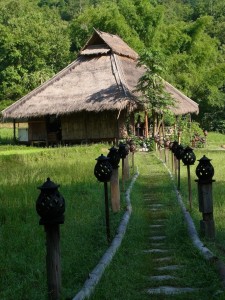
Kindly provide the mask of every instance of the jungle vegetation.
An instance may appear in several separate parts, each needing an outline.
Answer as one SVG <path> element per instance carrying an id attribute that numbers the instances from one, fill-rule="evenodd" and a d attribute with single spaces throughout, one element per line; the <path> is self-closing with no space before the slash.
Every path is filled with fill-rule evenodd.
<path id="1" fill-rule="evenodd" d="M 163 77 L 200 105 L 200 113 L 197 119 L 205 129 L 225 132 L 225 6 L 224 0 L 104 0 L 1 0 L 0 6 L 0 109 L 2 109 L 15 101 L 42 83 L 75 59 L 79 51 L 93 32 L 93 28 L 119 35 L 123 39 L 140 54 L 146 51 L 156 52 L 160 54 L 164 72 Z"/>

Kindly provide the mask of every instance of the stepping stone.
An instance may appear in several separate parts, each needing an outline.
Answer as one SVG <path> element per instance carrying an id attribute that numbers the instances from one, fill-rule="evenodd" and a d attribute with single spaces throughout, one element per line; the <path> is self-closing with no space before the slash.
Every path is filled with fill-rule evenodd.
<path id="1" fill-rule="evenodd" d="M 166 226 L 163 224 L 153 224 L 149 226 L 152 228 L 160 228 Z"/>
<path id="2" fill-rule="evenodd" d="M 164 286 L 160 286 L 162 287 L 148 289 L 147 292 L 150 294 L 162 294 L 166 295 L 179 294 L 185 293 L 194 292 L 200 289 L 186 287 L 184 288 L 178 287 Z"/>
<path id="3" fill-rule="evenodd" d="M 165 206 L 162 204 L 151 204 L 147 206 L 152 207 L 157 207 L 157 208 Z"/>
<path id="4" fill-rule="evenodd" d="M 151 249 L 147 250 L 144 250 L 145 253 L 168 253 L 168 250 L 160 249 Z"/>
<path id="5" fill-rule="evenodd" d="M 159 211 L 161 209 L 157 207 L 158 208 L 155 207 L 149 208 L 150 211 Z"/>
<path id="6" fill-rule="evenodd" d="M 165 245 L 165 243 L 152 243 L 150 244 L 154 247 L 160 247 Z"/>
<path id="7" fill-rule="evenodd" d="M 179 269 L 181 266 L 177 265 L 168 265 L 170 266 L 166 266 L 157 268 L 158 271 L 164 271 L 169 270 L 170 271 Z"/>
<path id="8" fill-rule="evenodd" d="M 152 276 L 148 277 L 152 280 L 159 281 L 169 280 L 172 279 L 176 279 L 176 277 L 175 276 L 167 275 L 157 275 L 156 276 Z"/>
<path id="9" fill-rule="evenodd" d="M 154 241 L 162 240 L 166 239 L 166 236 L 154 236 L 149 238 Z"/>
<path id="10" fill-rule="evenodd" d="M 153 220 L 158 223 L 164 222 L 163 223 L 166 221 L 166 218 L 164 219 L 159 219 Z"/>
<path id="11" fill-rule="evenodd" d="M 163 262 L 172 260 L 172 257 L 161 257 L 163 258 L 158 258 L 154 259 L 154 261 L 159 262 Z"/>

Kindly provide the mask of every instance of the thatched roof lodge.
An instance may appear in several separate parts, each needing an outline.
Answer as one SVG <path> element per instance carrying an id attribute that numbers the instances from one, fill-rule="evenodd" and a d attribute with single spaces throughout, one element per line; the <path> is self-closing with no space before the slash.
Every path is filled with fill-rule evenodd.
<path id="1" fill-rule="evenodd" d="M 142 109 L 137 95 L 134 91 L 138 81 L 145 69 L 136 67 L 138 54 L 125 43 L 122 39 L 115 35 L 95 30 L 93 35 L 81 51 L 77 59 L 49 80 L 1 112 L 3 120 L 17 122 L 28 122 L 29 127 L 28 132 L 28 141 L 31 143 L 37 141 L 44 141 L 47 143 L 57 142 L 61 141 L 65 143 L 87 141 L 91 141 L 116 140 L 127 136 L 127 129 L 125 123 L 128 113 L 130 118 L 131 126 L 134 131 L 134 111 Z M 176 101 L 177 105 L 172 109 L 176 115 L 181 114 L 194 113 L 198 113 L 198 105 L 168 83 L 166 83 L 166 90 L 172 94 Z"/>

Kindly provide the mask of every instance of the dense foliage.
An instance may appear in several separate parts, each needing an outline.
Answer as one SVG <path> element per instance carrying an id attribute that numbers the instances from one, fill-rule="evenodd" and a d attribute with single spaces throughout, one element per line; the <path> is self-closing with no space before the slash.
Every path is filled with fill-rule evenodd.
<path id="1" fill-rule="evenodd" d="M 225 125 L 223 121 L 225 114 L 225 82 L 224 78 L 225 70 L 225 5 L 224 0 L 150 0 L 59 0 L 2 0 L 0 4 L 0 102 L 1 107 L 16 100 L 41 83 L 75 59 L 77 53 L 93 32 L 93 28 L 119 35 L 132 47 L 140 53 L 145 49 L 152 52 L 159 52 L 166 71 L 163 77 L 201 105 L 199 119 L 203 120 L 203 125 L 209 129 L 225 131 Z"/>

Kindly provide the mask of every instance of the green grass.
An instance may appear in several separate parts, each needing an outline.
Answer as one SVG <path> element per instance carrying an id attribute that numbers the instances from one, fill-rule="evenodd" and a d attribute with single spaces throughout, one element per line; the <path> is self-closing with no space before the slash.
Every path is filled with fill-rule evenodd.
<path id="1" fill-rule="evenodd" d="M 209 132 L 208 136 L 206 137 L 207 145 L 206 143 L 206 148 L 209 150 L 217 149 L 221 149 L 221 145 L 225 145 L 225 134 L 218 133 L 214 132 Z"/>
<path id="2" fill-rule="evenodd" d="M 12 124 L 0 124 L 0 145 L 9 144 L 14 144 L 13 139 L 13 129 L 11 125 Z"/>
<path id="3" fill-rule="evenodd" d="M 135 184 L 132 193 L 132 201 L 133 211 L 125 238 L 120 249 L 110 265 L 107 269 L 101 281 L 96 288 L 91 300 L 108 299 L 124 300 L 122 299 L 141 300 L 177 299 L 208 300 L 213 299 L 215 293 L 222 289 L 218 276 L 214 267 L 204 260 L 192 244 L 188 235 L 181 210 L 177 202 L 175 194 L 172 187 L 171 181 L 166 170 L 159 160 L 155 158 L 153 154 L 138 153 L 136 156 L 136 162 L 140 168 L 140 175 Z M 174 264 L 182 265 L 181 269 L 174 274 L 177 278 L 175 285 L 183 287 L 195 287 L 200 290 L 191 294 L 190 297 L 182 295 L 165 296 L 163 295 L 147 295 L 145 291 L 151 287 L 156 287 L 157 283 L 151 282 L 149 278 L 152 275 L 156 275 L 155 267 L 159 265 L 153 261 L 155 254 L 144 254 L 142 250 L 151 249 L 149 238 L 152 232 L 148 225 L 154 222 L 155 214 L 148 211 L 144 200 L 146 192 L 153 203 L 157 199 L 165 205 L 166 209 L 159 213 L 158 218 L 167 218 L 165 232 L 168 237 L 167 242 L 166 249 L 171 249 L 172 256 Z M 225 296 L 223 292 L 217 299 L 224 299 Z"/>
<path id="4" fill-rule="evenodd" d="M 104 196 L 103 184 L 98 182 L 93 174 L 95 159 L 102 153 L 107 155 L 109 146 L 105 145 L 82 146 L 59 148 L 35 148 L 23 146 L 9 146 L 0 146 L 0 295 L 1 300 L 21 299 L 26 300 L 46 299 L 45 237 L 44 228 L 38 225 L 39 219 L 35 209 L 35 203 L 39 193 L 38 187 L 49 177 L 60 186 L 59 190 L 64 197 L 66 202 L 65 224 L 60 226 L 61 236 L 62 280 L 62 300 L 71 299 L 80 289 L 87 278 L 89 273 L 96 265 L 108 246 L 106 239 L 105 225 Z M 137 153 L 135 157 L 135 162 L 139 167 L 140 175 L 132 190 L 131 197 L 133 211 L 124 240 L 121 246 L 97 287 L 91 299 L 129 300 L 150 299 L 144 292 L 151 284 L 147 278 L 154 273 L 154 264 L 152 255 L 142 255 L 142 250 L 150 247 L 148 238 L 150 233 L 149 224 L 153 217 L 147 210 L 143 200 L 145 192 L 149 193 L 152 198 L 156 197 L 168 207 L 166 211 L 167 221 L 166 234 L 171 238 L 168 247 L 175 248 L 173 256 L 174 262 L 185 266 L 180 271 L 178 285 L 193 286 L 201 289 L 199 293 L 195 293 L 191 300 L 212 300 L 215 292 L 222 289 L 214 267 L 205 262 L 190 242 L 181 212 L 176 200 L 171 183 L 166 170 L 153 154 Z M 211 149 L 217 149 L 218 141 L 223 141 L 224 136 L 209 133 L 208 140 L 208 147 L 196 150 L 197 160 L 204 154 L 211 159 L 215 169 L 214 200 L 217 235 L 216 243 L 205 243 L 223 258 L 223 254 L 218 247 L 219 243 L 225 249 L 225 243 L 223 239 L 225 233 L 224 218 L 224 174 L 225 170 L 224 159 L 225 152 Z M 197 227 L 201 218 L 198 208 L 195 178 L 195 166 L 191 167 L 193 194 L 193 211 L 191 212 Z M 120 213 L 114 214 L 110 211 L 111 234 L 114 235 L 126 207 L 125 203 L 124 194 L 122 194 Z M 182 194 L 188 208 L 186 168 L 182 166 Z M 165 299 L 158 296 L 151 296 L 151 299 Z M 183 296 L 176 296 L 172 299 L 184 299 Z M 217 299 L 225 299 L 224 295 L 215 297 Z"/>
<path id="5" fill-rule="evenodd" d="M 108 145 L 89 146 L 51 149 L 37 153 L 5 155 L 0 155 L 0 244 L 0 300 L 21 299 L 46 299 L 45 239 L 44 228 L 38 225 L 39 219 L 35 209 L 36 200 L 40 192 L 37 188 L 49 177 L 55 182 L 61 185 L 59 189 L 66 201 L 65 224 L 60 226 L 61 236 L 62 276 L 63 284 L 62 299 L 70 299 L 80 289 L 88 275 L 89 271 L 95 266 L 108 246 L 106 238 L 104 200 L 104 191 L 103 184 L 98 182 L 93 173 L 94 167 L 96 163 L 95 158 L 102 154 L 108 154 Z M 114 214 L 110 211 L 111 232 L 113 237 L 118 226 L 123 209 L 120 213 Z M 124 202 L 122 196 L 122 208 Z"/>

